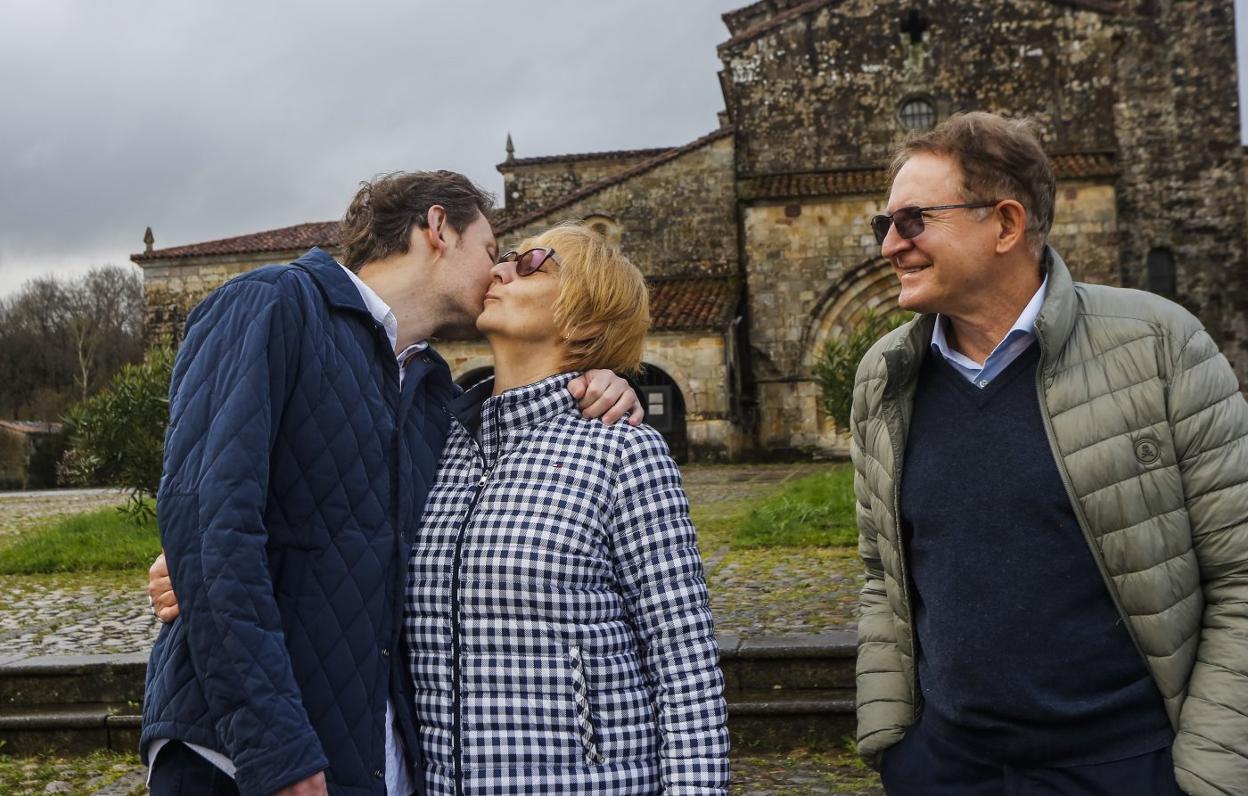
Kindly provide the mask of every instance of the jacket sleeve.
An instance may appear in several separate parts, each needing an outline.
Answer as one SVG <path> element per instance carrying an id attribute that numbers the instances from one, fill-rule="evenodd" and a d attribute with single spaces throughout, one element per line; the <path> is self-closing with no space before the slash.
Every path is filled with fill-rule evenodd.
<path id="1" fill-rule="evenodd" d="M 680 475 L 659 433 L 643 425 L 626 433 L 618 472 L 611 528 L 616 570 L 624 599 L 642 647 L 643 665 L 653 687 L 659 732 L 662 792 L 666 794 L 727 794 L 729 781 L 728 740 L 723 685 L 703 569 Z"/>
<path id="2" fill-rule="evenodd" d="M 157 503 L 160 529 L 178 599 L 195 676 L 204 693 L 223 752 L 235 763 L 237 785 L 243 794 L 272 792 L 326 768 L 328 763 L 303 706 L 290 661 L 268 567 L 264 518 L 271 455 L 289 378 L 295 369 L 302 323 L 298 308 L 274 286 L 252 280 L 223 286 L 193 312 L 175 364 L 170 393 L 170 425 L 166 435 L 163 476 Z"/>
<path id="3" fill-rule="evenodd" d="M 1178 353 L 1170 384 L 1169 411 L 1193 545 L 1198 560 L 1205 604 L 1196 659 L 1189 681 L 1173 752 L 1178 782 L 1187 793 L 1198 796 L 1242 793 L 1248 778 L 1248 408 L 1231 367 L 1204 330 L 1193 332 Z"/>
<path id="4" fill-rule="evenodd" d="M 856 517 L 859 530 L 859 552 L 865 567 L 865 582 L 860 594 L 856 672 L 857 745 L 860 756 L 877 769 L 883 752 L 901 738 L 913 715 L 913 706 L 897 640 L 895 616 L 885 588 L 885 572 L 880 550 L 880 539 L 871 504 L 871 484 L 884 485 L 892 495 L 892 475 L 878 459 L 888 440 L 867 439 L 868 432 L 884 433 L 884 423 L 870 416 L 872 410 L 879 412 L 879 400 L 872 397 L 880 384 L 869 375 L 869 353 L 857 375 L 851 412 L 851 458 L 855 469 L 854 482 Z"/>

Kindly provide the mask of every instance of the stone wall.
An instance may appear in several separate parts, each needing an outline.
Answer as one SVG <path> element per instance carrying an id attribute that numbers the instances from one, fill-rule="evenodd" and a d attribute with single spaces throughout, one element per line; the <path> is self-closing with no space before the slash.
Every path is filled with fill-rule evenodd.
<path id="1" fill-rule="evenodd" d="M 643 150 L 633 153 L 606 153 L 600 158 L 572 156 L 565 160 L 554 158 L 540 158 L 502 163 L 497 167 L 504 177 L 504 202 L 509 213 L 519 214 L 531 212 L 584 187 L 617 174 L 658 154 L 657 150 Z"/>
<path id="2" fill-rule="evenodd" d="M 1150 250 L 1163 249 L 1172 252 L 1177 274 L 1176 298 L 1203 321 L 1237 370 L 1242 387 L 1248 387 L 1248 228 L 1243 223 L 1248 205 L 1243 179 L 1244 158 L 1239 117 L 1233 3 L 1229 0 L 1196 0 L 1192 2 L 1135 1 L 1134 25 L 1124 29 L 1115 78 L 1119 91 L 1112 111 L 1123 173 L 1119 183 L 1120 265 L 1125 286 L 1148 288 L 1147 264 Z"/>
<path id="3" fill-rule="evenodd" d="M 646 337 L 642 361 L 648 366 L 662 370 L 675 382 L 685 405 L 689 457 L 691 461 L 720 461 L 735 458 L 750 447 L 750 439 L 731 418 L 730 400 L 731 390 L 728 382 L 726 335 L 712 331 L 689 331 L 685 332 L 654 332 Z M 489 347 L 482 341 L 443 341 L 435 344 L 438 351 L 447 360 L 456 379 L 480 368 L 493 367 Z"/>
<path id="4" fill-rule="evenodd" d="M 870 216 L 883 211 L 887 197 L 845 196 L 786 203 L 759 203 L 743 208 L 751 350 L 759 403 L 759 442 L 761 449 L 840 451 L 845 441 L 819 407 L 819 392 L 809 370 L 817 352 L 828 339 L 852 326 L 868 308 L 884 315 L 896 309 L 897 284 L 869 227 Z M 1078 280 L 1117 284 L 1115 193 L 1111 185 L 1090 182 L 1060 182 L 1051 243 L 1071 266 Z"/>
<path id="5" fill-rule="evenodd" d="M 149 344 L 164 340 L 176 343 L 181 340 L 186 319 L 190 311 L 213 290 L 231 278 L 269 263 L 290 262 L 303 255 L 303 250 L 250 255 L 202 256 L 187 260 L 151 260 L 138 263 L 142 269 L 145 301 L 145 336 Z M 336 249 L 329 249 L 332 256 L 341 257 L 341 252 Z"/>
<path id="6" fill-rule="evenodd" d="M 733 171 L 733 143 L 731 137 L 720 137 L 640 174 L 549 213 L 503 235 L 500 242 L 503 248 L 513 247 L 521 240 L 566 219 L 580 220 L 597 214 L 612 218 L 619 226 L 620 248 L 647 276 L 690 275 L 729 276 L 738 273 L 737 233 Z"/>
<path id="7" fill-rule="evenodd" d="M 1106 150 L 1114 148 L 1114 31 L 1111 16 L 1043 0 L 881 3 L 876 0 L 844 0 L 789 18 L 764 33 L 731 40 L 720 48 L 728 112 L 737 133 L 737 172 L 749 175 L 884 165 L 907 134 L 898 117 L 900 104 L 912 98 L 930 101 L 941 118 L 957 110 L 984 109 L 1031 115 L 1043 125 L 1051 152 Z M 901 30 L 902 22 L 912 12 L 916 12 L 918 42 Z"/>

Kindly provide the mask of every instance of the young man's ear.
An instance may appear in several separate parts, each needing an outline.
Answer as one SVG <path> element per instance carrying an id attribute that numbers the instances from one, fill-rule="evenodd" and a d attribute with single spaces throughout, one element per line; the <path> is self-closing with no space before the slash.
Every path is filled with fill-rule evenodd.
<path id="1" fill-rule="evenodd" d="M 431 249 L 440 256 L 445 254 L 447 247 L 445 232 L 447 225 L 447 218 L 445 209 L 441 206 L 434 204 L 428 210 L 425 217 L 426 225 L 423 230 L 419 230 L 419 234 L 424 235 Z"/>

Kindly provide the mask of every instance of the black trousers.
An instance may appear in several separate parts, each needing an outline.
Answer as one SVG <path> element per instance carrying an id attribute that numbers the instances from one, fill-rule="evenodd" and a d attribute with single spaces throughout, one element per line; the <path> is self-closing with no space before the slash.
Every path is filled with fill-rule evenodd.
<path id="1" fill-rule="evenodd" d="M 897 744 L 885 752 L 881 767 L 881 778 L 887 796 L 1124 796 L 1184 796 L 1175 780 L 1173 763 L 1169 747 L 1126 759 L 1094 764 L 1056 768 L 1019 768 L 985 761 L 925 729 L 921 718 Z"/>
<path id="2" fill-rule="evenodd" d="M 159 750 L 151 772 L 149 787 L 151 796 L 239 796 L 239 791 L 232 779 L 190 748 L 177 741 L 169 741 Z"/>

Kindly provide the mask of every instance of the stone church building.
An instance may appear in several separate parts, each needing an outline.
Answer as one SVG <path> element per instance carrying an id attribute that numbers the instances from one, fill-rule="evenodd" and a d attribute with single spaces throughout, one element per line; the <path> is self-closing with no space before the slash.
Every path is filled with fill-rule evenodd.
<path id="1" fill-rule="evenodd" d="M 868 308 L 892 309 L 898 286 L 867 225 L 886 201 L 886 165 L 896 144 L 958 110 L 983 109 L 1036 118 L 1059 178 L 1056 220 L 1051 240 L 1080 279 L 1149 290 L 1172 297 L 1199 315 L 1248 384 L 1248 206 L 1238 107 L 1233 0 L 764 0 L 723 15 L 728 37 L 718 48 L 723 106 L 717 130 L 673 148 L 517 158 L 508 138 L 497 232 L 504 250 L 562 219 L 585 220 L 621 247 L 651 280 L 654 325 L 645 349 L 646 373 L 641 381 L 653 424 L 665 433 L 679 459 L 706 460 L 784 453 L 827 454 L 844 450 L 846 438 L 824 414 L 810 368 L 820 346 L 856 323 Z M 293 259 L 313 244 L 337 252 L 337 224 L 325 221 L 162 250 L 152 248 L 132 258 L 144 269 L 150 333 L 176 335 L 189 307 L 226 278 L 264 263 Z M 490 357 L 483 343 L 438 345 L 463 383 L 488 372 Z"/>

